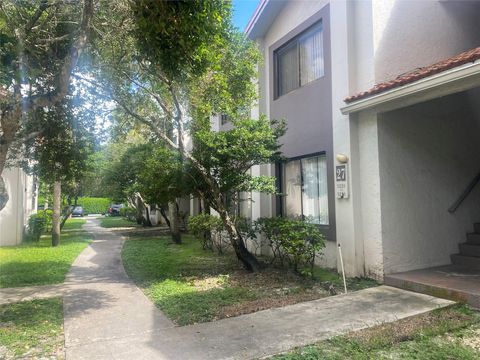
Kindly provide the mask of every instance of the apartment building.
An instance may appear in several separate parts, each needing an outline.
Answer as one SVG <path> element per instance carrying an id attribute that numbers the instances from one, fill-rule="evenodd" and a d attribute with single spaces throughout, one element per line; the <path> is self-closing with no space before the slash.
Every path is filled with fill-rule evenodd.
<path id="1" fill-rule="evenodd" d="M 338 245 L 342 247 L 346 271 L 349 276 L 369 276 L 381 280 L 388 274 L 459 262 L 477 264 L 480 258 L 471 259 L 478 249 L 471 244 L 478 244 L 473 224 L 480 222 L 480 186 L 473 186 L 480 167 L 480 22 L 480 2 L 474 1 L 429 0 L 425 1 L 389 0 L 335 1 L 317 0 L 302 1 L 262 0 L 245 30 L 248 37 L 257 42 L 265 60 L 259 66 L 259 102 L 252 114 L 264 113 L 271 118 L 285 118 L 289 128 L 282 140 L 282 151 L 288 162 L 253 168 L 253 174 L 276 175 L 283 196 L 252 194 L 252 217 L 281 215 L 299 216 L 318 225 L 328 240 L 322 265 L 337 267 Z M 229 125 L 218 121 L 219 130 Z M 466 233 L 471 233 L 464 247 Z"/>
<path id="2" fill-rule="evenodd" d="M 9 195 L 9 200 L 6 206 L 0 213 L 0 246 L 10 246 L 20 244 L 23 238 L 25 226 L 28 222 L 29 216 L 35 212 L 37 207 L 37 190 L 33 177 L 28 175 L 21 168 L 9 168 L 4 171 L 3 175 Z"/>

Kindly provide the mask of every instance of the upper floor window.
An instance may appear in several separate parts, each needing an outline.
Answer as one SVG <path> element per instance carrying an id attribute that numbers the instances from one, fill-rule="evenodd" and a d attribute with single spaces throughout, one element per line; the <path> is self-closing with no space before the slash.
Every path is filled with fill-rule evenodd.
<path id="1" fill-rule="evenodd" d="M 323 31 L 321 21 L 308 29 L 275 51 L 274 56 L 276 67 L 275 83 L 276 89 L 276 98 L 323 76 L 324 72 L 323 39 Z"/>

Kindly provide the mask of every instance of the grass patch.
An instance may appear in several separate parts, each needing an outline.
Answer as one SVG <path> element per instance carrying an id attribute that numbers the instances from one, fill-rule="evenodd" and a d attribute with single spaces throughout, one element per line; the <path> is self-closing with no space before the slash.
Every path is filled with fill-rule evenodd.
<path id="1" fill-rule="evenodd" d="M 63 304 L 61 299 L 55 298 L 54 299 L 38 300 L 21 302 L 12 304 L 0 305 L 0 359 L 17 358 L 26 358 L 30 359 L 49 358 L 64 358 L 63 347 L 64 336 L 63 335 Z"/>
<path id="2" fill-rule="evenodd" d="M 277 360 L 299 360 L 322 359 L 334 360 L 347 359 L 363 360 L 374 359 L 425 359 L 429 360 L 444 359 L 462 359 L 467 360 L 480 359 L 480 344 L 478 340 L 478 332 L 480 328 L 480 314 L 471 310 L 465 306 L 456 306 L 448 308 L 441 309 L 425 314 L 355 332 L 323 341 L 311 346 L 299 348 L 289 353 L 270 358 Z"/>
<path id="3" fill-rule="evenodd" d="M 106 228 L 110 228 L 129 227 L 138 227 L 142 225 L 139 225 L 135 222 L 119 216 L 120 217 L 105 217 L 101 219 L 100 226 Z"/>
<path id="4" fill-rule="evenodd" d="M 38 243 L 24 243 L 18 246 L 0 248 L 0 288 L 29 286 L 62 283 L 74 260 L 84 248 L 88 245 L 92 237 L 80 228 L 86 221 L 82 219 L 68 219 L 62 231 L 60 245 L 56 247 L 51 246 L 51 235 L 43 235 Z"/>
<path id="5" fill-rule="evenodd" d="M 278 269 L 268 269 L 258 273 L 248 273 L 232 254 L 219 255 L 202 249 L 200 242 L 188 235 L 183 235 L 183 244 L 179 245 L 172 243 L 169 236 L 147 236 L 141 237 L 137 235 L 125 243 L 122 252 L 122 257 L 127 273 L 145 292 L 150 299 L 172 320 L 181 325 L 210 321 L 266 309 L 324 297 L 329 295 L 328 287 L 332 284 L 341 283 L 340 277 L 329 270 L 318 271 L 315 279 L 304 278 L 293 273 Z M 366 286 L 366 282 L 352 280 L 352 284 Z"/>
<path id="6" fill-rule="evenodd" d="M 64 225 L 62 231 L 67 231 L 82 230 L 82 226 L 86 223 L 86 220 L 82 219 L 79 219 L 69 218 Z"/>

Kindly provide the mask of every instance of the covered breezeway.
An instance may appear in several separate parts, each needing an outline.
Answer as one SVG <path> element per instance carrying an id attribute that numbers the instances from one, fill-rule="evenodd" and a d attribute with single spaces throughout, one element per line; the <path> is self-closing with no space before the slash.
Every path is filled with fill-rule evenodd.
<path id="1" fill-rule="evenodd" d="M 352 100 L 347 99 L 348 104 L 341 112 L 349 114 L 352 129 L 351 184 L 354 197 L 356 239 L 354 251 L 357 267 L 363 266 L 365 275 L 373 277 L 392 285 L 466 301 L 480 307 L 480 220 L 480 184 L 474 183 L 480 172 L 480 61 L 473 58 L 472 63 L 463 64 L 432 75 L 393 85 L 385 91 L 373 88 L 370 95 L 364 96 L 367 92 Z"/>

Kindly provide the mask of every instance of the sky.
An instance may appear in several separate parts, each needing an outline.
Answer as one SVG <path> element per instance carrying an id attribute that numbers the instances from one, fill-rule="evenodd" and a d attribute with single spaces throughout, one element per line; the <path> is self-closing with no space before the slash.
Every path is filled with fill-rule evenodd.
<path id="1" fill-rule="evenodd" d="M 234 13 L 233 20 L 235 25 L 242 31 L 244 30 L 250 18 L 253 14 L 258 4 L 259 0 L 233 0 Z"/>

